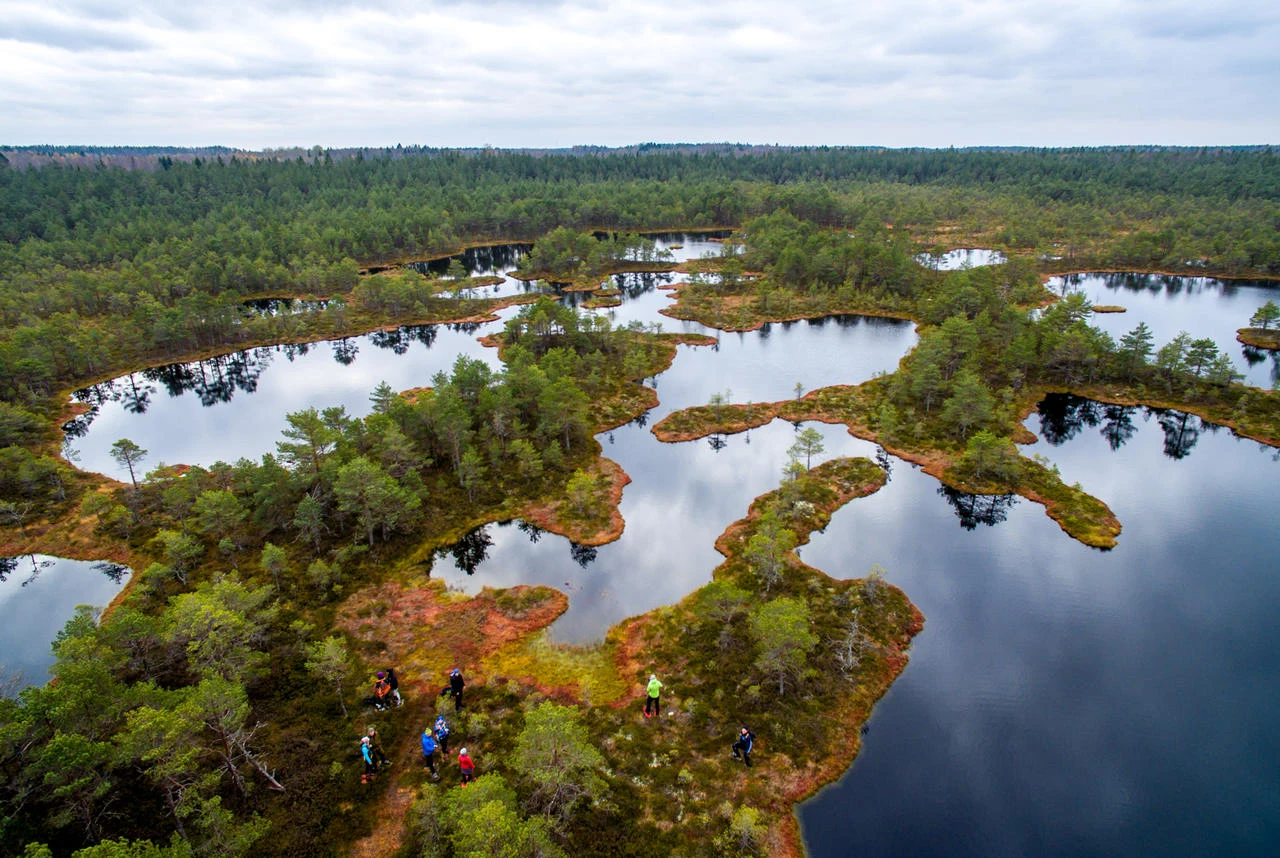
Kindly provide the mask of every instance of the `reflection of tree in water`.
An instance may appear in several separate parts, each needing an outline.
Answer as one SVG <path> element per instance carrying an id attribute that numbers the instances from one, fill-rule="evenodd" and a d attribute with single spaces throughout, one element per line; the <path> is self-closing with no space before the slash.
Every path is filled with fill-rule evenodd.
<path id="1" fill-rule="evenodd" d="M 995 495 L 978 495 L 959 491 L 947 486 L 941 486 L 938 491 L 954 509 L 964 530 L 973 530 L 980 524 L 991 526 L 1006 521 L 1009 511 L 1017 502 L 1018 496 L 1013 494 Z"/>
<path id="2" fill-rule="evenodd" d="M 346 366 L 351 365 L 355 360 L 359 351 L 359 347 L 355 338 L 343 338 L 345 339 L 336 340 L 331 343 L 334 360 L 341 365 Z"/>
<path id="3" fill-rule="evenodd" d="M 713 451 L 718 452 L 726 447 L 727 447 L 727 441 L 724 435 L 719 433 L 715 433 L 708 437 L 708 441 L 709 445 Z"/>
<path id="4" fill-rule="evenodd" d="M 875 462 L 886 474 L 886 484 L 891 480 L 892 472 L 892 459 L 885 449 L 881 446 L 877 445 L 876 450 L 873 457 Z"/>
<path id="5" fill-rule="evenodd" d="M 312 344 L 308 343 L 289 343 L 281 345 L 280 349 L 285 355 L 287 360 L 291 362 L 296 358 L 307 355 L 310 352 Z"/>
<path id="6" fill-rule="evenodd" d="M 412 344 L 412 339 L 406 336 L 403 329 L 373 331 L 368 336 L 370 343 L 378 348 L 391 350 L 395 355 L 402 355 L 406 353 Z"/>
<path id="7" fill-rule="evenodd" d="M 64 434 L 64 441 L 76 438 L 81 438 L 87 435 L 90 426 L 94 419 L 98 416 L 100 409 L 98 405 L 92 405 L 87 411 L 65 422 L 61 427 Z M 82 401 L 80 397 L 81 391 L 77 391 L 73 398 Z"/>
<path id="8" fill-rule="evenodd" d="M 1083 427 L 1100 427 L 1099 432 L 1107 441 L 1112 450 L 1117 450 L 1133 437 L 1137 430 L 1132 421 L 1137 408 L 1133 406 L 1110 405 L 1068 394 L 1048 394 L 1037 406 L 1040 423 L 1041 435 L 1050 446 L 1060 446 L 1078 435 Z"/>
<path id="9" fill-rule="evenodd" d="M 452 546 L 437 552 L 437 556 L 443 553 L 449 554 L 453 559 L 456 566 L 471 576 L 483 561 L 487 559 L 488 550 L 492 545 L 492 539 L 488 532 L 488 525 L 473 529 Z"/>
<path id="10" fill-rule="evenodd" d="M 188 363 L 171 364 L 146 370 L 76 391 L 74 399 L 91 404 L 89 411 L 65 423 L 62 430 L 69 437 L 83 437 L 104 403 L 117 401 L 128 411 L 135 414 L 146 413 L 156 389 L 154 382 L 158 382 L 170 397 L 176 397 L 193 390 L 205 407 L 230 401 L 237 391 L 252 393 L 256 390 L 260 376 L 270 365 L 273 349 L 259 348 Z"/>
<path id="11" fill-rule="evenodd" d="M 642 428 L 646 427 L 649 419 L 649 413 L 647 412 L 642 413 L 630 421 L 627 425 Z"/>
<path id="12" fill-rule="evenodd" d="M 54 565 L 55 561 L 51 559 L 37 560 L 36 555 L 32 554 L 19 557 L 0 557 L 0 582 L 6 581 L 10 576 L 18 572 L 20 565 L 24 565 L 26 560 L 30 560 L 31 568 L 29 576 L 22 582 L 21 586 L 25 587 L 37 580 L 41 571 Z"/>
<path id="13" fill-rule="evenodd" d="M 1242 355 L 1244 360 L 1248 366 L 1252 367 L 1266 360 L 1268 356 L 1268 351 L 1247 345 L 1242 345 Z"/>
<path id="14" fill-rule="evenodd" d="M 537 526 L 528 522 L 522 520 L 517 523 L 517 529 L 526 535 L 531 543 L 536 544 L 540 539 L 545 531 Z"/>
<path id="15" fill-rule="evenodd" d="M 1266 350 L 1242 344 L 1242 355 L 1244 360 L 1249 367 L 1253 367 L 1270 359 L 1271 363 L 1270 372 L 1270 383 L 1273 388 L 1280 387 L 1280 351 Z"/>
<path id="16" fill-rule="evenodd" d="M 627 299 L 636 299 L 655 290 L 657 286 L 671 284 L 674 279 L 670 273 L 630 272 L 632 273 L 616 274 L 613 278 L 613 285 Z"/>
<path id="17" fill-rule="evenodd" d="M 1132 418 L 1137 409 L 1132 406 L 1108 405 L 1104 407 L 1103 418 L 1100 433 L 1107 440 L 1111 450 L 1117 450 L 1132 438 L 1138 429 L 1133 423 Z"/>
<path id="18" fill-rule="evenodd" d="M 184 364 L 172 364 L 144 371 L 144 377 L 160 382 L 171 397 L 177 397 L 187 391 L 195 392 L 202 404 L 207 407 L 220 403 L 229 402 L 237 391 L 252 393 L 256 390 L 260 376 L 269 367 L 273 352 L 270 348 L 259 348 Z"/>
<path id="19" fill-rule="evenodd" d="M 424 275 L 439 277 L 447 274 L 451 261 L 458 259 L 469 277 L 503 274 L 517 267 L 521 259 L 533 246 L 529 244 L 516 243 L 485 247 L 472 248 L 454 256 L 423 262 L 410 263 L 409 267 Z"/>
<path id="20" fill-rule="evenodd" d="M 125 576 L 131 572 L 130 567 L 110 561 L 100 561 L 93 564 L 92 568 L 97 571 L 103 574 L 114 583 L 118 584 L 122 582 Z"/>
<path id="21" fill-rule="evenodd" d="M 1185 412 L 1167 411 L 1156 411 L 1157 420 L 1164 433 L 1164 455 L 1177 461 L 1186 457 L 1198 441 L 1199 435 L 1206 425 L 1198 418 Z"/>
<path id="22" fill-rule="evenodd" d="M 578 544 L 570 541 L 570 554 L 575 563 L 584 569 L 596 560 L 598 552 L 595 547 Z"/>
<path id="23" fill-rule="evenodd" d="M 1040 423 L 1040 435 L 1050 446 L 1060 446 L 1075 437 L 1085 425 L 1096 426 L 1102 415 L 1102 407 L 1100 403 L 1069 394 L 1048 394 L 1037 406 Z"/>

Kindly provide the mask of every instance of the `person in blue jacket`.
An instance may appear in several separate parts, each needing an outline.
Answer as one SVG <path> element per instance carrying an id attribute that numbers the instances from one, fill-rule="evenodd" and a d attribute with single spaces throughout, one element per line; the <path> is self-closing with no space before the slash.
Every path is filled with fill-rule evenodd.
<path id="1" fill-rule="evenodd" d="M 364 773 L 362 776 L 362 784 L 368 784 L 375 778 L 376 768 L 373 758 L 370 738 L 366 736 L 361 739 L 361 749 L 362 759 L 364 763 Z"/>
<path id="2" fill-rule="evenodd" d="M 435 753 L 437 748 L 437 744 L 433 734 L 431 728 L 425 728 L 421 737 L 421 745 L 425 763 L 431 773 L 433 779 L 439 780 L 439 776 L 436 768 L 435 759 Z"/>
<path id="3" fill-rule="evenodd" d="M 448 747 L 450 731 L 443 715 L 438 715 L 434 725 L 434 736 L 443 756 L 447 756 L 449 752 Z"/>

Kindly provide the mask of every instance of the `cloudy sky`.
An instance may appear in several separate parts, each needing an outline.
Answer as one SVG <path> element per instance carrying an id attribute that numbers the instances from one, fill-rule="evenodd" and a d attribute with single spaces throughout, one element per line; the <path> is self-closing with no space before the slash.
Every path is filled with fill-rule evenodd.
<path id="1" fill-rule="evenodd" d="M 1280 3 L 1275 0 L 806 0 L 419 0 L 269 0 L 190 3 L 174 0 L 0 0 L 0 143 L 222 145 L 255 149 L 295 145 L 566 146 L 576 144 L 620 145 L 650 141 L 912 146 L 1280 143 Z"/>

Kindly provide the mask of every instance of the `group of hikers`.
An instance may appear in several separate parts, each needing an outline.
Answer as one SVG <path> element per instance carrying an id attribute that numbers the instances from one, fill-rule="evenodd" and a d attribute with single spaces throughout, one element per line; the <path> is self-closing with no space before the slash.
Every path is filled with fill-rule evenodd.
<path id="1" fill-rule="evenodd" d="M 434 779 L 439 779 L 435 756 L 437 748 L 444 757 L 449 753 L 448 744 L 450 730 L 443 715 L 438 715 L 433 725 L 423 730 L 421 741 L 425 764 Z M 372 695 L 364 699 L 365 704 L 381 711 L 394 706 L 402 706 L 404 701 L 399 691 L 399 682 L 393 667 L 376 672 Z M 361 782 L 367 784 L 375 779 L 378 768 L 392 765 L 381 744 L 376 728 L 370 726 L 360 745 L 361 755 L 365 767 Z M 449 696 L 453 698 L 455 713 L 461 712 L 465 682 L 459 668 L 450 670 L 447 684 L 442 687 L 439 697 Z M 474 778 L 475 766 L 465 747 L 459 750 L 458 761 L 464 787 Z"/>
<path id="2" fill-rule="evenodd" d="M 443 761 L 448 758 L 450 729 L 444 716 L 439 714 L 432 725 L 423 730 L 420 741 L 425 765 L 434 780 L 439 780 L 436 757 L 438 750 Z M 364 699 L 367 704 L 379 709 L 404 705 L 394 668 L 376 672 L 373 696 Z M 365 768 L 361 783 L 371 783 L 380 767 L 391 765 L 391 760 L 386 756 L 375 727 L 370 726 L 361 741 L 361 753 Z M 751 757 L 756 736 L 748 727 L 742 725 L 731 748 L 733 758 L 742 760 L 747 768 L 752 766 Z M 455 667 L 449 673 L 448 683 L 441 688 L 439 696 L 452 696 L 456 713 L 461 712 L 463 692 L 465 685 L 460 669 Z M 660 699 L 663 683 L 652 673 L 646 686 L 645 719 L 660 716 Z M 461 747 L 457 755 L 462 787 L 468 785 L 475 777 L 475 765 L 466 747 Z"/>

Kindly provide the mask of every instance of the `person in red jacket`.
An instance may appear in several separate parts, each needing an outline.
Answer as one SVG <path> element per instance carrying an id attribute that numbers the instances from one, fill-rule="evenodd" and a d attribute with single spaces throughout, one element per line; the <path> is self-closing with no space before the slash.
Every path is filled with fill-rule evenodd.
<path id="1" fill-rule="evenodd" d="M 460 749 L 458 756 L 458 761 L 460 768 L 462 779 L 462 786 L 466 786 L 474 779 L 475 773 L 475 768 L 474 763 L 468 754 L 466 747 Z"/>

